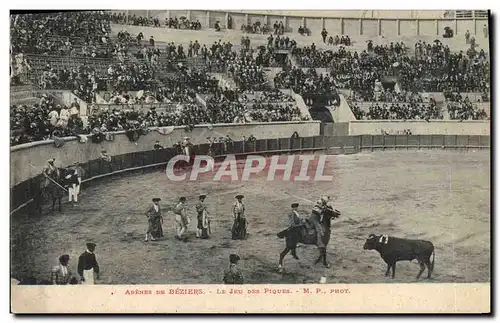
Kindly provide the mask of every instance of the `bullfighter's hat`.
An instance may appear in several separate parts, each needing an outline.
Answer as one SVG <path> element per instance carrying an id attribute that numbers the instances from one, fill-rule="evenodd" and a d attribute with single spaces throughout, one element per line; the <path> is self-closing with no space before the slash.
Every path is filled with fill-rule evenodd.
<path id="1" fill-rule="evenodd" d="M 205 199 L 206 198 L 206 194 L 200 194 L 199 199 Z"/>
<path id="2" fill-rule="evenodd" d="M 291 206 L 293 208 L 295 208 L 299 206 L 299 203 L 292 203 Z"/>
<path id="3" fill-rule="evenodd" d="M 60 255 L 59 260 L 61 262 L 68 262 L 70 258 L 70 256 L 66 254 L 65 254 L 61 256 Z"/>
<path id="4" fill-rule="evenodd" d="M 153 198 L 152 201 L 155 202 L 161 201 L 161 198 Z"/>
<path id="5" fill-rule="evenodd" d="M 55 161 L 55 158 L 49 158 L 51 159 L 47 160 L 47 162 L 52 163 Z"/>
<path id="6" fill-rule="evenodd" d="M 243 199 L 244 197 L 244 195 L 239 194 L 241 195 L 236 195 L 236 197 L 234 198 L 239 199 Z"/>
<path id="7" fill-rule="evenodd" d="M 230 263 L 236 264 L 240 259 L 240 257 L 236 254 L 230 254 L 229 259 Z"/>

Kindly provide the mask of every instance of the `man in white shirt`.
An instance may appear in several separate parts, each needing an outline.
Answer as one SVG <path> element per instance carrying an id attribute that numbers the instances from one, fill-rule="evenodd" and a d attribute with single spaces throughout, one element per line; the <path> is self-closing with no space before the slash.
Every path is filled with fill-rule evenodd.
<path id="1" fill-rule="evenodd" d="M 65 107 L 67 106 L 63 106 L 60 111 L 59 117 L 62 118 L 70 119 L 69 118 L 70 114 L 67 108 Z"/>
<path id="2" fill-rule="evenodd" d="M 54 109 L 48 115 L 48 117 L 50 121 L 51 125 L 56 126 L 56 125 L 58 122 L 59 116 L 58 112 Z"/>
<path id="3" fill-rule="evenodd" d="M 72 105 L 71 110 L 70 108 L 69 113 L 71 117 L 74 116 L 78 116 L 79 114 L 79 108 L 75 107 L 77 106 Z"/>

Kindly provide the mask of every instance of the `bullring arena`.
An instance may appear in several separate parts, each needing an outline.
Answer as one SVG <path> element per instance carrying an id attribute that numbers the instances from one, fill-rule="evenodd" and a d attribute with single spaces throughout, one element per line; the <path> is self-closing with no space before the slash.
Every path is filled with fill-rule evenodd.
<path id="1" fill-rule="evenodd" d="M 101 279 L 103 284 L 203 284 L 220 283 L 229 253 L 238 253 L 241 257 L 242 270 L 247 283 L 314 283 L 324 275 L 330 283 L 362 283 L 413 282 L 419 265 L 403 261 L 398 267 L 398 276 L 393 280 L 383 277 L 385 265 L 376 253 L 364 251 L 361 247 L 369 233 L 383 233 L 398 236 L 428 239 L 436 245 L 436 267 L 433 282 L 489 282 L 490 250 L 490 220 L 489 151 L 462 152 L 439 151 L 395 151 L 329 156 L 327 160 L 335 181 L 298 183 L 278 181 L 268 182 L 265 177 L 252 179 L 244 183 L 202 181 L 182 183 L 169 183 L 164 172 L 158 171 L 141 175 L 129 175 L 101 183 L 85 190 L 81 203 L 74 207 L 66 205 L 62 214 L 55 212 L 34 220 L 26 214 L 17 216 L 12 222 L 13 272 L 36 276 L 46 275 L 48 259 L 57 259 L 63 249 L 75 260 L 87 240 L 96 241 L 102 270 Z M 299 261 L 285 257 L 286 271 L 281 274 L 276 271 L 279 254 L 285 242 L 275 236 L 285 225 L 290 203 L 299 202 L 301 213 L 309 213 L 315 199 L 324 194 L 331 195 L 343 215 L 333 224 L 332 241 L 327 250 L 331 268 L 327 269 L 313 263 L 318 253 L 313 245 L 298 248 Z M 143 213 L 153 195 L 162 197 L 162 206 L 172 207 L 180 196 L 187 196 L 192 211 L 198 191 L 207 192 L 209 213 L 213 214 L 213 234 L 209 240 L 196 240 L 192 229 L 190 243 L 176 241 L 172 211 L 164 215 L 165 240 L 147 243 L 143 241 L 146 223 Z M 231 241 L 231 205 L 237 193 L 244 193 L 249 221 L 249 238 L 244 241 Z"/>
<path id="2" fill-rule="evenodd" d="M 198 87 L 192 101 L 148 103 L 144 101 L 131 104 L 145 121 L 155 109 L 160 113 L 204 115 L 212 120 L 174 119 L 176 124 L 147 124 L 148 131 L 124 127 L 111 127 L 113 115 L 131 117 L 126 104 L 112 103 L 108 96 L 115 85 L 109 80 L 88 93 L 79 93 L 61 82 L 51 83 L 42 77 L 45 64 L 63 69 L 82 63 L 106 74 L 108 65 L 116 63 L 117 57 L 93 58 L 44 57 L 38 53 L 32 53 L 20 42 L 19 48 L 32 64 L 28 73 L 20 71 L 11 87 L 11 105 L 32 105 L 52 97 L 52 104 L 71 105 L 78 101 L 77 120 L 92 126 L 87 134 L 57 124 L 49 136 L 31 133 L 32 129 L 11 128 L 11 277 L 21 281 L 33 277 L 37 280 L 50 280 L 50 271 L 63 253 L 69 255 L 71 271 L 75 274 L 79 255 L 85 251 L 86 242 L 94 242 L 101 272 L 96 284 L 220 284 L 231 253 L 241 257 L 238 265 L 247 284 L 287 284 L 318 283 L 323 276 L 328 283 L 413 283 L 419 267 L 416 262 L 399 262 L 395 280 L 384 276 L 386 265 L 377 252 L 362 249 L 369 234 L 384 234 L 401 238 L 430 240 L 435 246 L 435 268 L 432 279 L 418 282 L 465 283 L 490 282 L 490 103 L 482 89 L 465 87 L 459 93 L 473 102 L 449 99 L 445 89 L 436 90 L 426 83 L 419 89 L 421 116 L 399 107 L 389 111 L 390 118 L 380 118 L 373 101 L 357 102 L 353 89 L 336 86 L 332 93 L 312 94 L 280 83 L 285 67 L 266 67 L 264 76 L 272 88 L 244 91 L 236 74 L 211 70 L 193 56 L 181 61 L 190 70 L 201 69 L 217 81 L 217 89 Z M 135 25 L 121 18 L 113 18 L 108 42 L 118 42 L 117 32 L 125 30 L 135 37 L 139 31 L 144 33 L 146 48 L 149 36 L 154 35 L 156 46 L 164 46 L 171 41 L 186 45 L 190 40 L 230 41 L 241 51 L 239 39 L 249 34 L 238 29 L 240 22 L 254 23 L 259 19 L 270 21 L 285 19 L 285 35 L 297 37 L 297 25 L 308 26 L 313 35 L 298 39 L 299 48 L 317 42 L 322 51 L 330 50 L 321 40 L 321 29 L 335 25 L 339 34 L 349 33 L 354 43 L 349 50 L 363 52 L 367 39 L 374 39 L 374 44 L 388 45 L 391 40 L 411 43 L 441 37 L 443 26 L 454 26 L 455 38 L 440 38 L 455 53 L 465 49 L 464 28 L 476 36 L 479 47 L 489 53 L 488 38 L 482 34 L 488 18 L 475 13 L 470 17 L 375 17 L 301 17 L 280 13 L 205 12 L 188 10 L 183 16 L 203 22 L 201 31 Z M 176 147 L 188 136 L 196 151 L 206 153 L 213 143 L 217 156 L 236 154 L 240 160 L 250 155 L 271 156 L 310 155 L 327 156 L 324 173 L 333 176 L 331 181 L 285 181 L 279 178 L 269 181 L 264 171 L 246 181 L 213 180 L 213 173 L 206 173 L 195 181 L 173 182 L 166 177 L 165 168 L 169 159 L 181 152 Z M 277 271 L 279 255 L 286 243 L 275 234 L 287 227 L 291 203 L 299 203 L 299 213 L 306 217 L 320 196 L 328 196 L 342 215 L 333 221 L 327 253 L 330 269 L 314 263 L 318 253 L 316 246 L 302 244 L 297 249 L 298 260 L 286 255 L 283 272 Z M 52 157 L 60 168 L 70 168 L 78 161 L 84 170 L 82 189 L 77 203 L 70 203 L 65 193 L 61 212 L 51 209 L 50 201 L 44 201 L 42 214 L 37 214 L 33 203 L 44 169 Z M 144 214 L 154 196 L 161 198 L 164 237 L 156 241 L 144 242 L 148 222 Z M 242 121 L 247 115 L 214 116 L 214 111 L 240 111 L 236 102 L 212 101 L 214 93 L 230 92 L 253 98 L 254 119 Z M 243 194 L 248 222 L 248 237 L 244 240 L 231 240 L 232 206 L 237 194 Z M 195 238 L 196 216 L 195 204 L 202 193 L 207 195 L 206 205 L 211 218 L 211 235 L 209 239 Z M 188 212 L 192 220 L 187 233 L 187 242 L 177 240 L 173 210 L 180 196 L 186 196 Z M 267 95 L 271 103 L 283 105 L 268 115 L 260 110 L 258 93 L 281 90 L 276 103 Z M 404 87 L 403 72 L 395 69 L 383 77 L 386 94 Z M 160 83 L 180 72 L 160 65 L 153 81 Z M 295 68 L 302 69 L 309 59 L 302 60 L 288 49 L 280 49 Z M 160 16 L 162 23 L 177 13 L 148 11 L 135 15 Z M 30 116 L 11 108 L 11 122 L 16 125 Z M 268 42 L 265 35 L 250 33 L 252 44 L 262 45 Z M 325 66 L 314 66 L 318 73 L 336 72 Z M 109 128 L 95 132 L 96 118 Z M 229 14 L 238 28 L 227 30 Z M 295 107 L 289 109 L 280 101 L 285 99 Z M 373 100 L 384 104 L 374 89 Z M 220 21 L 221 33 L 215 32 L 216 21 Z M 127 89 L 135 95 L 141 88 Z M 143 61 L 130 59 L 128 65 Z M 232 138 L 231 147 L 223 138 Z"/>

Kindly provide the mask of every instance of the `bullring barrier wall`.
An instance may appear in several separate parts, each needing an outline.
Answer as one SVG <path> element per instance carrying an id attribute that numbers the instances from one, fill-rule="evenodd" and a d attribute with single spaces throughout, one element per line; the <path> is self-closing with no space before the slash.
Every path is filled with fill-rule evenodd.
<path id="1" fill-rule="evenodd" d="M 490 145 L 490 136 L 455 136 L 433 135 L 361 135 L 359 136 L 339 136 L 335 137 L 313 136 L 293 139 L 289 137 L 269 139 L 262 139 L 251 142 L 236 141 L 231 144 L 218 143 L 213 145 L 212 150 L 214 156 L 223 156 L 229 154 L 234 154 L 238 156 L 253 155 L 257 154 L 266 156 L 280 154 L 309 154 L 324 151 L 328 154 L 352 154 L 364 151 L 386 150 L 447 149 L 488 149 Z M 174 147 L 161 150 L 144 150 L 114 155 L 109 163 L 93 156 L 80 164 L 84 170 L 83 182 L 86 186 L 93 181 L 104 177 L 115 176 L 128 172 L 143 172 L 147 170 L 165 166 L 171 158 L 182 153 Z M 39 186 L 42 175 L 37 171 L 34 176 L 12 187 L 11 192 L 11 212 L 18 210 L 29 204 Z M 209 151 L 209 144 L 201 144 L 194 147 L 194 152 L 200 155 L 206 155 Z M 40 151 L 41 146 L 34 146 L 33 150 Z M 55 155 L 59 160 L 65 157 Z M 39 164 L 39 171 L 45 164 Z"/>
<path id="2" fill-rule="evenodd" d="M 460 121 L 445 120 L 417 121 L 389 120 L 357 120 L 349 122 L 349 135 L 366 135 L 370 134 L 374 135 L 381 134 L 382 130 L 390 133 L 395 133 L 410 129 L 412 134 L 427 135 L 483 135 L 490 136 L 490 127 L 491 125 L 489 121 L 474 120 L 458 122 Z"/>
<path id="3" fill-rule="evenodd" d="M 199 20 L 204 28 L 215 28 L 215 22 L 219 21 L 222 29 L 227 28 L 229 15 L 232 20 L 232 29 L 239 30 L 242 24 L 252 24 L 258 21 L 262 24 L 267 23 L 272 26 L 276 21 L 282 21 L 286 31 L 297 33 L 300 26 L 307 26 L 313 34 L 319 35 L 322 29 L 326 28 L 330 35 L 346 34 L 352 37 L 358 35 L 393 37 L 400 36 L 442 36 L 445 27 L 451 27 L 456 35 L 464 36 L 468 29 L 471 35 L 483 35 L 483 26 L 488 24 L 488 18 L 458 18 L 454 19 L 434 18 L 370 18 L 336 17 L 328 16 L 324 17 L 303 15 L 307 11 L 302 11 L 296 15 L 290 15 L 246 13 L 231 11 L 197 10 L 129 10 L 128 14 L 154 17 L 158 17 L 163 24 L 164 19 L 184 16 L 191 21 Z M 117 10 L 113 12 L 126 13 L 126 10 Z"/>
<path id="4" fill-rule="evenodd" d="M 235 141 L 242 140 L 243 136 L 248 137 L 253 134 L 256 138 L 274 139 L 290 137 L 296 130 L 301 137 L 311 137 L 320 135 L 320 121 L 311 121 L 307 122 L 282 122 L 235 124 L 198 125 L 188 133 L 184 127 L 176 127 L 160 128 L 172 132 L 164 135 L 154 130 L 141 137 L 135 142 L 130 141 L 124 132 L 116 132 L 112 141 L 105 141 L 93 144 L 89 137 L 86 143 L 82 143 L 74 137 L 65 138 L 65 144 L 59 148 L 55 148 L 53 140 L 30 143 L 11 147 L 10 162 L 10 186 L 13 187 L 27 180 L 40 174 L 50 158 L 55 158 L 57 166 L 62 167 L 70 166 L 75 162 L 83 163 L 100 157 L 102 150 L 106 150 L 108 155 L 113 156 L 124 155 L 151 150 L 156 140 L 165 147 L 171 147 L 185 136 L 189 136 L 193 144 L 206 143 L 208 137 L 224 137 L 228 135 Z"/>

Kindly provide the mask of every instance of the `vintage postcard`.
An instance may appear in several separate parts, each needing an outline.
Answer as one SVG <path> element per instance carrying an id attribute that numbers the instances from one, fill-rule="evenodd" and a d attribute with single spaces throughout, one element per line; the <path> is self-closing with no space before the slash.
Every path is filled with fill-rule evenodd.
<path id="1" fill-rule="evenodd" d="M 355 10 L 347 11 L 239 10 L 121 10 L 10 12 L 10 268 L 12 313 L 435 313 L 491 313 L 490 86 L 490 13 L 486 10 Z"/>

